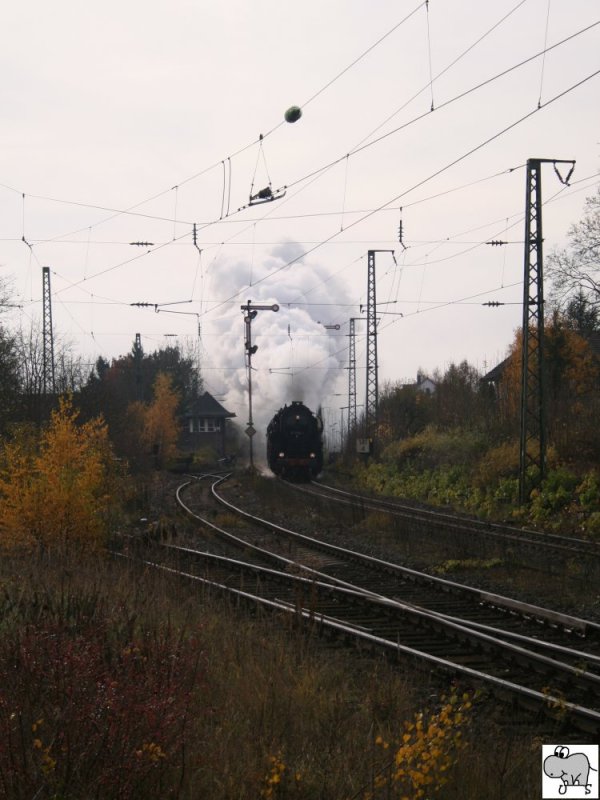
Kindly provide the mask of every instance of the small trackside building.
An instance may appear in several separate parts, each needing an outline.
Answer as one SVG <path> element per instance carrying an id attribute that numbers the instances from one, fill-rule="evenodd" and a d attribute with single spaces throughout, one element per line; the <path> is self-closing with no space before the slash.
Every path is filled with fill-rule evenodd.
<path id="1" fill-rule="evenodd" d="M 236 417 L 237 414 L 227 411 L 210 393 L 206 392 L 196 398 L 188 404 L 184 413 L 184 428 L 181 439 L 181 446 L 182 450 L 190 452 L 205 446 L 212 447 L 220 458 L 226 457 L 226 430 L 227 420 Z"/>

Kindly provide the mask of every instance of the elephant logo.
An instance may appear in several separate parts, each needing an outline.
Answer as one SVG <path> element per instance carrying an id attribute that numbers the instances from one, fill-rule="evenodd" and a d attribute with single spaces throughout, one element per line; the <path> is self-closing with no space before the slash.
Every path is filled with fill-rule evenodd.
<path id="1" fill-rule="evenodd" d="M 543 798 L 560 797 L 567 797 L 576 798 L 581 797 L 598 798 L 597 774 L 598 768 L 598 746 L 570 746 L 577 747 L 577 751 L 571 753 L 569 747 L 562 745 L 543 747 L 543 771 L 545 776 L 553 780 L 544 782 L 545 790 L 549 783 L 551 788 L 549 793 L 544 792 Z M 560 781 L 554 785 L 554 780 Z M 557 789 L 558 794 L 553 793 Z"/>

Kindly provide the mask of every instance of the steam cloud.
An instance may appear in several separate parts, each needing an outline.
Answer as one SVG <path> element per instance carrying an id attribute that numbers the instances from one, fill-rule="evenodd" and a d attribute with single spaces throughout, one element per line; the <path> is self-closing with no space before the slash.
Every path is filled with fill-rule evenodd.
<path id="1" fill-rule="evenodd" d="M 218 270 L 218 283 L 229 294 L 247 286 L 245 294 L 211 323 L 210 361 L 217 369 L 221 384 L 218 390 L 223 405 L 238 416 L 236 421 L 245 429 L 248 419 L 248 381 L 244 355 L 244 322 L 240 306 L 250 301 L 254 304 L 279 304 L 279 312 L 260 311 L 252 323 L 252 343 L 259 347 L 252 359 L 253 424 L 258 434 L 254 439 L 255 452 L 263 452 L 266 428 L 274 413 L 285 404 L 299 399 L 315 412 L 322 405 L 333 405 L 333 400 L 328 401 L 326 396 L 344 391 L 347 386 L 348 318 L 351 314 L 345 287 L 316 264 L 308 263 L 301 258 L 303 251 L 297 243 L 289 242 L 274 248 L 262 264 L 251 269 L 247 262 L 221 263 Z M 219 382 L 209 373 L 209 392 Z M 327 330 L 324 325 L 339 324 L 340 330 Z M 260 280 L 276 272 L 272 280 Z M 280 268 L 294 259 L 298 259 L 288 267 Z"/>

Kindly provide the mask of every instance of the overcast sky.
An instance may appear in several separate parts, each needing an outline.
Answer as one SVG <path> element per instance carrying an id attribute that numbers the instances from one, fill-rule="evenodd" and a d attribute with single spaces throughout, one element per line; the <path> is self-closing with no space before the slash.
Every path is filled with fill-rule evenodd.
<path id="1" fill-rule="evenodd" d="M 484 372 L 503 358 L 521 318 L 526 159 L 576 159 L 570 189 L 561 185 L 550 163 L 543 171 L 545 250 L 564 245 L 569 226 L 581 217 L 586 196 L 595 193 L 599 163 L 600 7 L 590 0 L 429 1 L 355 0 L 147 1 L 107 0 L 101 3 L 23 1 L 2 5 L 0 62 L 0 276 L 13 282 L 13 298 L 21 307 L 2 316 L 11 327 L 41 320 L 42 266 L 50 266 L 55 336 L 69 340 L 89 362 L 128 353 L 137 332 L 146 352 L 173 342 L 201 349 L 205 386 L 243 419 L 245 390 L 242 302 L 279 303 L 280 312 L 261 312 L 253 324 L 255 383 L 267 419 L 281 402 L 299 398 L 328 406 L 333 420 L 347 401 L 348 319 L 365 315 L 368 249 L 396 251 L 377 253 L 379 383 L 414 380 L 418 367 L 429 373 L 465 359 Z M 364 401 L 365 322 L 356 322 L 359 403 Z M 270 185 L 278 200 L 248 207 L 249 196 Z M 303 115 L 294 125 L 283 121 L 286 108 L 300 105 Z M 510 243 L 496 247 L 484 243 L 500 239 Z"/>

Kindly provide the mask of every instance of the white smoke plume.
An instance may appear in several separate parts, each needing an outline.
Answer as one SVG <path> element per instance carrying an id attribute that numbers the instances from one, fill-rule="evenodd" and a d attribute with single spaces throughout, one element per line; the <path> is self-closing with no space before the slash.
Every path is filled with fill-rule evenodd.
<path id="1" fill-rule="evenodd" d="M 345 287 L 317 264 L 308 262 L 301 257 L 303 251 L 297 243 L 289 242 L 275 247 L 260 266 L 250 264 L 246 262 L 221 262 L 212 280 L 212 292 L 218 284 L 221 293 L 231 295 L 243 287 L 247 287 L 236 303 L 219 309 L 219 318 L 210 322 L 209 356 L 214 371 L 207 374 L 209 391 L 218 386 L 219 400 L 228 410 L 237 413 L 236 421 L 244 430 L 248 421 L 248 378 L 245 360 L 244 316 L 239 306 L 248 303 L 265 305 L 279 304 L 279 311 L 261 310 L 252 322 L 252 344 L 259 348 L 252 358 L 252 389 L 253 425 L 257 432 L 254 442 L 255 453 L 264 451 L 264 437 L 268 423 L 278 409 L 294 400 L 301 400 L 315 413 L 321 406 L 334 405 L 333 394 L 347 392 L 348 319 L 352 314 Z M 340 325 L 339 330 L 327 329 L 324 325 Z"/>

